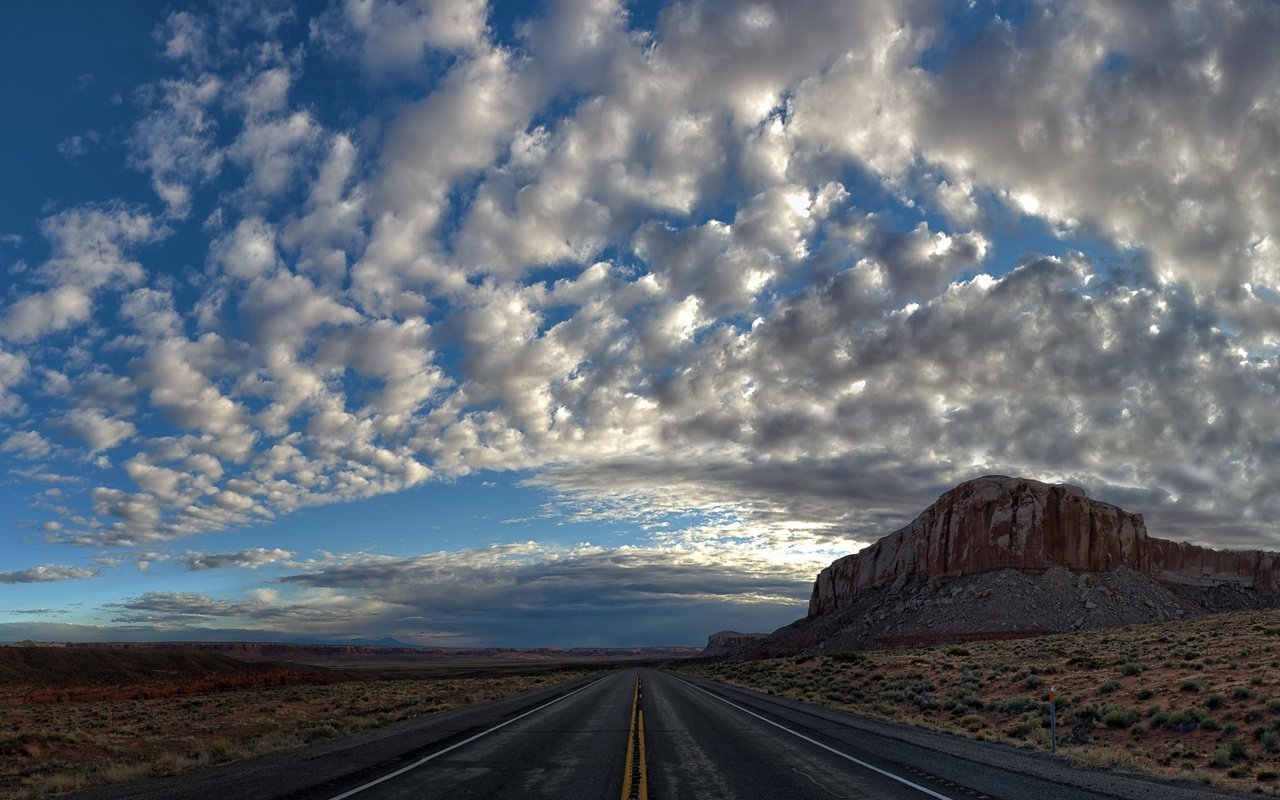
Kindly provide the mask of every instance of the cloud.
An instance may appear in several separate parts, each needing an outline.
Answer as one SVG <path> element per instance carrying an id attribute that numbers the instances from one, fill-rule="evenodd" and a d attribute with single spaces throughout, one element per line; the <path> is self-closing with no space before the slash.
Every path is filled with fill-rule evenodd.
<path id="1" fill-rule="evenodd" d="M 343 0 L 310 24 L 310 39 L 333 53 L 354 58 L 369 75 L 376 77 L 414 70 L 430 49 L 471 53 L 483 47 L 487 32 L 487 4 L 473 0 L 447 0 L 431 3 L 403 2 L 396 0 Z"/>
<path id="2" fill-rule="evenodd" d="M 7 584 L 23 584 L 85 579 L 95 577 L 99 574 L 99 570 L 94 569 L 47 564 L 22 570 L 0 573 L 0 583 Z"/>
<path id="3" fill-rule="evenodd" d="M 229 600 L 212 598 L 196 592 L 150 592 L 122 602 L 105 604 L 104 608 L 117 614 L 112 621 L 134 626 L 140 625 L 151 626 L 161 630 L 191 626 L 201 627 L 218 620 L 227 620 L 250 629 L 260 629 L 281 625 L 297 634 L 313 630 L 327 630 L 339 624 L 353 625 L 375 613 L 378 604 L 351 598 L 337 593 L 313 591 L 298 603 L 280 603 L 270 599 Z"/>
<path id="4" fill-rule="evenodd" d="M 153 190 L 163 201 L 170 216 L 184 218 L 189 214 L 195 187 L 214 179 L 221 170 L 225 155 L 216 140 L 218 127 L 212 111 L 224 88 L 223 81 L 211 74 L 203 73 L 193 78 L 166 80 L 144 86 L 139 92 L 138 101 L 151 110 L 137 122 L 128 141 L 131 151 L 129 165 L 150 175 Z M 184 48 L 195 47 L 191 39 L 184 39 Z M 174 17 L 192 18 L 180 13 Z"/>
<path id="5" fill-rule="evenodd" d="M 35 431 L 20 431 L 9 436 L 0 446 L 0 450 L 17 453 L 28 459 L 37 460 L 49 455 L 53 449 L 53 445 L 39 433 Z"/>
<path id="6" fill-rule="evenodd" d="M 775 627 L 793 618 L 797 606 L 808 596 L 813 571 L 821 557 L 797 564 L 778 563 L 744 548 L 701 548 L 684 544 L 655 548 L 604 548 L 588 545 L 562 550 L 526 542 L 476 550 L 397 558 L 357 554 L 298 564 L 308 571 L 280 578 L 282 584 L 361 594 L 366 600 L 384 605 L 388 613 L 362 624 L 412 638 L 415 619 L 429 620 L 433 628 L 464 633 L 483 641 L 574 645 L 647 642 L 700 643 L 719 621 L 753 619 Z M 566 630 L 566 618 L 583 619 L 582 630 Z M 609 620 L 609 632 L 595 631 L 595 620 Z"/>
<path id="7" fill-rule="evenodd" d="M 294 553 L 280 548 L 267 549 L 259 547 L 235 552 L 205 553 L 188 553 L 178 557 L 178 561 L 185 563 L 190 570 L 197 571 L 230 567 L 245 567 L 253 569 L 294 557 Z"/>
<path id="8" fill-rule="evenodd" d="M 141 280 L 144 274 L 140 263 L 127 257 L 126 250 L 139 244 L 154 241 L 164 234 L 152 216 L 120 205 L 71 208 L 44 219 L 40 227 L 52 250 L 51 257 L 39 267 L 35 279 L 45 288 L 21 296 L 0 313 L 0 336 L 23 343 L 88 320 L 92 312 L 94 292 L 105 287 L 118 289 Z"/>
<path id="9" fill-rule="evenodd" d="M 128 421 L 106 416 L 101 410 L 80 408 L 71 411 L 58 422 L 85 443 L 89 450 L 94 452 L 111 449 L 134 436 L 137 432 L 136 427 Z"/>
<path id="10" fill-rule="evenodd" d="M 101 136 L 97 131 L 89 130 L 84 133 L 71 136 L 59 142 L 56 146 L 58 153 L 73 163 L 78 161 L 90 152 L 91 147 L 96 145 L 101 141 Z"/>
<path id="11" fill-rule="evenodd" d="M 644 602 L 697 614 L 794 603 L 811 566 L 900 526 L 950 484 L 992 471 L 1071 481 L 1147 515 L 1153 534 L 1223 545 L 1274 547 L 1279 307 L 1275 162 L 1274 16 L 1249 3 L 1167 7 L 1137 25 L 1121 5 L 1039 6 L 1013 21 L 980 5 L 955 10 L 955 29 L 928 4 L 691 2 L 664 6 L 646 31 L 618 3 L 553 3 L 502 31 L 483 3 L 342 2 L 309 19 L 230 6 L 216 14 L 172 13 L 155 34 L 164 69 L 135 92 L 127 165 L 152 183 L 158 210 L 109 201 L 68 206 L 41 221 L 49 257 L 29 254 L 0 303 L 0 401 L 6 454 L 46 462 L 17 476 L 65 483 L 61 504 L 36 509 L 55 542 L 154 549 L 177 538 L 259 525 L 309 506 L 364 498 L 483 470 L 524 471 L 574 519 L 626 519 L 646 531 L 635 552 L 618 548 L 360 560 L 297 569 L 281 586 L 345 592 L 314 625 L 339 625 L 343 607 L 379 617 L 448 615 L 458 630 L 477 620 L 453 596 L 496 609 L 509 590 L 529 599 L 528 617 L 598 604 L 640 624 Z M 150 594 L 118 609 L 123 624 L 281 624 L 261 602 Z M 177 559 L 192 569 L 294 563 L 279 549 L 206 545 Z M 736 540 L 768 555 L 777 572 L 730 547 Z M 52 449 L 46 433 L 72 433 Z"/>

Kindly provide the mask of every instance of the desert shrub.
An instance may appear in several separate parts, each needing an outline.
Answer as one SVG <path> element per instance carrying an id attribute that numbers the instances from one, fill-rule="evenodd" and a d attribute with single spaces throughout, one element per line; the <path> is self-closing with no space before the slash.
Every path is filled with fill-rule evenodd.
<path id="1" fill-rule="evenodd" d="M 1222 726 L 1213 716 L 1207 716 L 1201 721 L 1200 725 L 1201 729 L 1208 731 L 1216 731 L 1221 730 Z"/>
<path id="2" fill-rule="evenodd" d="M 1224 702 L 1222 695 L 1218 693 L 1212 693 L 1205 697 L 1204 703 L 1205 707 L 1211 710 L 1216 710 L 1222 707 Z"/>
<path id="3" fill-rule="evenodd" d="M 1162 712 L 1151 718 L 1151 728 L 1163 727 L 1175 732 L 1188 733 L 1197 729 L 1206 717 L 1205 713 L 1197 708 L 1188 708 L 1175 711 Z"/>
<path id="4" fill-rule="evenodd" d="M 1028 689 L 1034 690 L 1042 688 L 1045 684 L 1045 681 L 1041 678 L 1035 675 L 1030 675 L 1025 679 L 1024 684 Z"/>
<path id="5" fill-rule="evenodd" d="M 959 657 L 967 657 L 971 656 L 971 652 L 965 648 L 957 646 L 948 648 L 945 652 L 948 655 Z"/>
<path id="6" fill-rule="evenodd" d="M 1154 696 L 1154 692 L 1151 689 L 1143 688 L 1136 693 L 1136 699 L 1140 701 L 1145 701 L 1150 699 Z"/>
<path id="7" fill-rule="evenodd" d="M 1251 690 L 1246 687 L 1239 686 L 1233 688 L 1231 694 L 1232 698 L 1238 701 L 1249 700 L 1253 694 Z"/>
<path id="8" fill-rule="evenodd" d="M 1101 719 L 1107 709 L 1096 704 L 1089 704 L 1075 709 L 1068 714 L 1069 719 L 1064 720 L 1075 724 L 1096 722 Z"/>
<path id="9" fill-rule="evenodd" d="M 971 731 L 976 731 L 987 726 L 985 718 L 977 714 L 970 714 L 963 717 L 959 720 L 959 724 Z"/>
<path id="10" fill-rule="evenodd" d="M 1147 667 L 1144 663 L 1130 661 L 1120 665 L 1118 670 L 1122 676 L 1133 676 L 1141 674 Z"/>
<path id="11" fill-rule="evenodd" d="M 212 761 L 219 762 L 242 758 L 247 754 L 247 750 L 242 743 L 226 737 L 215 737 L 205 747 L 205 752 Z"/>
<path id="12" fill-rule="evenodd" d="M 1101 721 L 1106 727 L 1120 729 L 1128 728 L 1134 725 L 1137 721 L 1139 717 L 1138 709 L 1117 707 L 1112 707 L 1103 714 Z"/>
<path id="13" fill-rule="evenodd" d="M 966 687 L 959 687 L 948 694 L 942 702 L 942 707 L 950 712 L 955 716 L 961 716 L 972 710 L 982 710 L 984 704 L 977 696 L 973 689 Z"/>
<path id="14" fill-rule="evenodd" d="M 1262 770 L 1257 773 L 1256 779 L 1260 782 L 1264 782 L 1276 780 L 1280 776 L 1277 772 L 1269 770 Z"/>
<path id="15" fill-rule="evenodd" d="M 1120 688 L 1121 684 L 1115 680 L 1107 680 L 1098 686 L 1098 692 L 1101 694 L 1109 694 Z"/>
<path id="16" fill-rule="evenodd" d="M 1180 686 L 1180 691 L 1192 693 L 1200 693 L 1204 691 L 1205 687 L 1205 681 L 1193 679 L 1186 679 Z"/>
<path id="17" fill-rule="evenodd" d="M 831 660 L 838 663 L 852 663 L 857 664 L 867 661 L 867 656 L 860 652 L 848 651 L 850 652 L 841 652 L 835 653 L 830 656 Z"/>
<path id="18" fill-rule="evenodd" d="M 1030 735 L 1032 731 L 1038 728 L 1038 724 L 1033 724 L 1025 720 L 1020 720 L 1006 729 L 1006 735 L 1015 739 L 1023 739 Z"/>
<path id="19" fill-rule="evenodd" d="M 1011 698 L 997 709 L 1009 715 L 1022 714 L 1036 707 L 1038 704 L 1033 698 L 1022 696 Z"/>

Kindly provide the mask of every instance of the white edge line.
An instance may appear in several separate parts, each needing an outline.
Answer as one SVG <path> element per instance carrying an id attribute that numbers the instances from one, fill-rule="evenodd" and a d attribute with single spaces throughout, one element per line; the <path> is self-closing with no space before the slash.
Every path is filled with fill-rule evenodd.
<path id="1" fill-rule="evenodd" d="M 551 701 L 501 723 L 489 729 L 474 735 L 462 741 L 426 756 L 411 764 L 334 797 L 329 800 L 343 800 L 414 769 L 440 756 L 452 751 L 519 720 L 568 698 L 594 685 L 604 678 L 597 679 Z"/>
<path id="2" fill-rule="evenodd" d="M 805 735 L 793 730 L 711 692 L 702 687 L 673 675 L 678 680 L 706 694 L 711 697 L 754 717 L 852 762 L 939 800 L 954 800 L 951 798 L 847 754 Z"/>

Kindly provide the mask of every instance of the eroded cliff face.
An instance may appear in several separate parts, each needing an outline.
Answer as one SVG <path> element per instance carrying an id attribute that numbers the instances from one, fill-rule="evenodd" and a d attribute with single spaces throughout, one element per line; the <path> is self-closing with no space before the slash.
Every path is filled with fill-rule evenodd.
<path id="1" fill-rule="evenodd" d="M 860 593 L 873 588 L 902 586 L 908 579 L 931 580 L 1008 569 L 1038 574 L 1058 566 L 1074 572 L 1108 572 L 1124 566 L 1166 584 L 1212 586 L 1226 583 L 1246 587 L 1269 599 L 1280 595 L 1280 567 L 1273 552 L 1216 550 L 1148 536 L 1142 516 L 1087 497 L 1079 487 L 1000 476 L 988 476 L 964 483 L 945 493 L 906 527 L 888 535 L 858 553 L 837 560 L 819 574 L 812 593 L 808 615 L 814 617 L 850 605 Z"/>

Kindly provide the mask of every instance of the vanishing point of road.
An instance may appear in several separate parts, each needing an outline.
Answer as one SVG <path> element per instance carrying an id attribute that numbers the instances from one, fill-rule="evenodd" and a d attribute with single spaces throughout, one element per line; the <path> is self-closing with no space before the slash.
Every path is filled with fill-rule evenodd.
<path id="1" fill-rule="evenodd" d="M 1203 800 L 1244 796 L 1207 787 L 1079 768 L 1043 754 L 870 720 L 821 707 L 656 669 L 629 669 L 572 681 L 498 701 L 402 722 L 375 732 L 193 772 L 188 775 L 78 793 L 76 800 L 152 800 L 189 797 L 222 800 L 386 800 L 522 798 L 629 800 L 688 798 L 928 800 L 988 800 L 1124 798 L 1128 800 Z"/>

